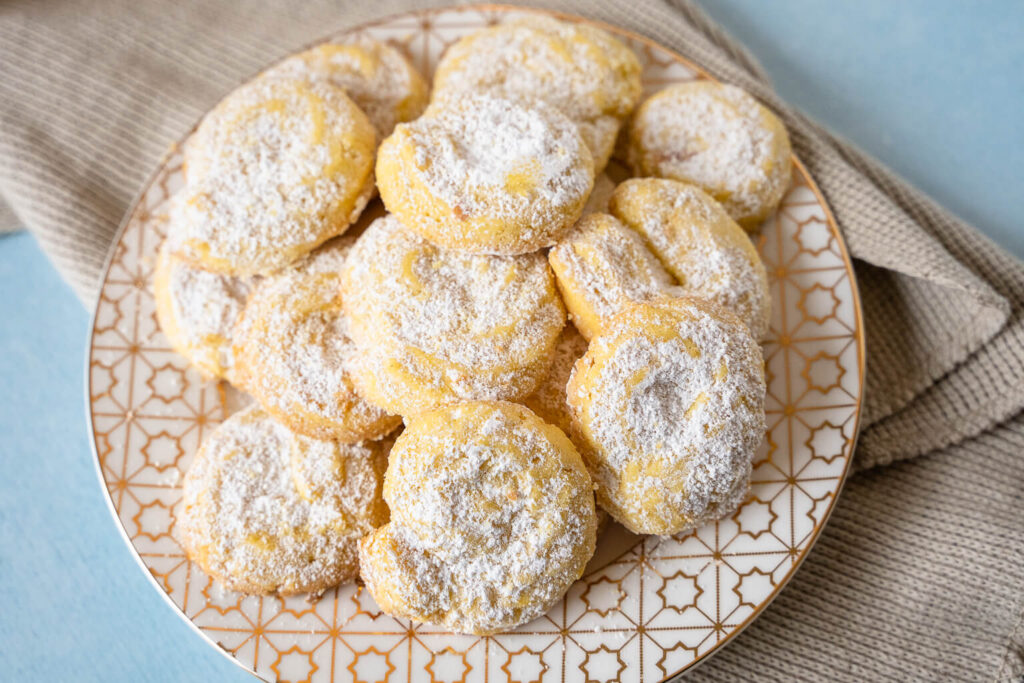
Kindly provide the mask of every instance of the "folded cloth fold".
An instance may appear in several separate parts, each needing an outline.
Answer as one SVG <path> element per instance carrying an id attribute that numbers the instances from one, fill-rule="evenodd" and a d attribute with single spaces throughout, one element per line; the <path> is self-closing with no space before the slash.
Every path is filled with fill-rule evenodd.
<path id="1" fill-rule="evenodd" d="M 822 677 L 847 680 L 884 677 L 1009 679 L 1024 675 L 1024 416 L 1024 265 L 873 160 L 786 105 L 774 92 L 758 62 L 691 3 L 681 0 L 537 0 L 533 5 L 584 15 L 643 34 L 699 63 L 720 79 L 745 87 L 781 115 L 791 132 L 795 151 L 822 188 L 853 255 L 863 301 L 868 352 L 864 420 L 854 465 L 860 470 L 908 460 L 852 478 L 816 550 L 774 606 L 732 645 L 695 672 L 711 679 Z M 100 270 L 123 213 L 169 143 L 181 137 L 216 99 L 267 63 L 326 32 L 396 12 L 446 2 L 379 0 L 373 3 L 314 1 L 289 6 L 264 0 L 248 3 L 62 0 L 48 3 L 4 3 L 0 14 L 0 232 L 26 225 L 86 305 L 91 306 L 98 292 Z"/>

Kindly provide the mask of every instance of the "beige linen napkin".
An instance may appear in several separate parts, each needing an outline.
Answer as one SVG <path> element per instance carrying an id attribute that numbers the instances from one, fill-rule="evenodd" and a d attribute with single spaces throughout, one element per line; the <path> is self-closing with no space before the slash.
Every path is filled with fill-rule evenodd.
<path id="1" fill-rule="evenodd" d="M 696 678 L 744 680 L 766 678 L 1009 680 L 1024 676 L 1024 397 L 1024 266 L 863 153 L 834 137 L 778 99 L 757 62 L 692 5 L 681 0 L 537 0 L 531 4 L 580 14 L 642 33 L 707 67 L 715 76 L 748 89 L 781 114 L 790 129 L 796 151 L 826 194 L 854 257 L 863 299 L 868 345 L 866 405 L 855 467 L 865 471 L 851 478 L 816 549 L 775 604 L 736 641 L 693 672 Z M 395 12 L 443 1 L 397 0 L 278 3 L 260 0 L 245 3 L 53 0 L 46 3 L 4 3 L 0 15 L 0 231 L 27 226 L 87 306 L 97 294 L 99 271 L 122 215 L 169 143 L 179 138 L 217 99 L 262 65 L 330 31 Z"/>

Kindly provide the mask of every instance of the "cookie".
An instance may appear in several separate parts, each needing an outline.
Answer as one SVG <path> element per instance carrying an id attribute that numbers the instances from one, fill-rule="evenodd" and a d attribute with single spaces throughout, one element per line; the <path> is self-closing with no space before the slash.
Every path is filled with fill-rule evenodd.
<path id="1" fill-rule="evenodd" d="M 791 174 L 791 146 L 785 127 L 775 115 L 746 92 L 734 86 L 705 81 L 693 81 L 667 87 L 644 102 L 633 117 L 628 133 L 628 159 L 637 175 L 667 178 L 695 184 L 723 204 L 729 215 L 747 230 L 755 230 L 777 207 L 790 182 Z"/>
<path id="2" fill-rule="evenodd" d="M 532 107 L 487 95 L 469 95 L 441 110 L 431 110 L 418 120 L 398 126 L 379 148 L 376 173 L 379 191 L 385 206 L 409 228 L 443 248 L 462 252 L 507 255 L 527 253 L 554 244 L 580 216 L 594 183 L 593 161 L 574 124 L 557 110 L 543 106 Z"/>
<path id="3" fill-rule="evenodd" d="M 388 44 L 368 37 L 352 36 L 339 41 L 321 44 L 286 59 L 263 74 L 263 78 L 301 78 L 325 81 L 343 90 L 366 115 L 375 128 L 380 140 L 390 135 L 397 123 L 409 121 L 419 116 L 427 106 L 428 86 L 425 80 L 400 51 Z"/>
<path id="4" fill-rule="evenodd" d="M 610 201 L 610 210 L 619 220 L 642 236 L 648 246 L 687 294 L 708 299 L 719 306 L 731 310 L 746 324 L 755 339 L 762 340 L 770 328 L 771 300 L 766 269 L 749 237 L 715 200 L 694 185 L 663 179 L 646 178 L 629 180 L 617 186 Z"/>
<path id="5" fill-rule="evenodd" d="M 548 258 L 562 296 L 572 321 L 584 337 L 589 339 L 601 332 L 606 321 L 630 303 L 645 300 L 668 291 L 674 282 L 654 255 L 648 250 L 641 237 L 608 214 L 592 213 L 581 219 L 573 231 L 549 252 Z"/>
<path id="6" fill-rule="evenodd" d="M 400 419 L 369 403 L 358 395 L 351 379 L 351 362 L 356 349 L 348 334 L 340 293 L 341 272 L 352 242 L 348 237 L 326 245 L 299 263 L 265 279 L 251 295 L 236 329 L 234 348 L 238 384 L 252 394 L 265 410 L 295 431 L 315 438 L 336 440 L 348 443 L 379 438 L 398 426 Z"/>
<path id="7" fill-rule="evenodd" d="M 293 434 L 255 405 L 230 417 L 205 439 L 185 477 L 182 508 L 178 520 L 182 544 L 190 560 L 230 590 L 259 594 L 319 593 L 342 582 L 353 580 L 358 574 L 357 541 L 388 520 L 388 511 L 380 495 L 387 459 L 386 444 L 348 445 L 312 440 Z M 316 489 L 299 490 L 291 462 L 299 463 L 298 477 L 316 480 Z"/>
<path id="8" fill-rule="evenodd" d="M 596 519 L 591 481 L 575 448 L 560 430 L 543 422 L 523 406 L 500 402 L 470 402 L 424 413 L 411 420 L 392 450 L 383 495 L 391 510 L 391 521 L 360 541 L 361 576 L 376 603 L 391 616 L 437 625 L 456 632 L 482 635 L 507 630 L 545 614 L 581 575 L 595 548 Z"/>
<path id="9" fill-rule="evenodd" d="M 293 434 L 289 457 L 289 469 L 293 484 L 300 497 L 307 502 L 334 505 L 346 519 L 346 523 L 355 528 L 363 518 L 373 520 L 372 529 L 384 523 L 390 516 L 382 495 L 382 487 L 389 454 L 395 442 L 395 433 L 379 439 L 346 444 L 338 441 L 314 439 Z"/>
<path id="10" fill-rule="evenodd" d="M 594 478 L 599 504 L 624 526 L 635 533 L 668 535 L 688 531 L 731 513 L 747 496 L 753 453 L 765 436 L 765 381 L 761 351 L 741 321 L 730 312 L 697 298 L 665 298 L 630 306 L 610 321 L 605 331 L 592 340 L 585 355 L 577 363 L 567 386 L 567 399 L 573 414 L 577 442 Z"/>
<path id="11" fill-rule="evenodd" d="M 373 171 L 377 135 L 365 114 L 340 89 L 327 82 L 280 78 L 256 79 L 233 92 L 205 117 L 185 150 L 186 185 L 172 206 L 172 224 L 167 236 L 172 253 L 200 268 L 238 276 L 268 274 L 285 266 L 327 240 L 344 232 L 358 217 L 374 190 Z"/>
<path id="12" fill-rule="evenodd" d="M 205 377 L 233 381 L 234 357 L 232 346 L 233 328 L 240 317 L 255 280 L 251 278 L 238 278 L 210 272 L 194 267 L 171 254 L 165 242 L 158 255 L 153 280 L 153 292 L 158 323 L 173 349 L 194 364 Z"/>
<path id="13" fill-rule="evenodd" d="M 532 393 L 546 372 L 566 317 L 544 254 L 497 256 L 466 254 L 444 250 L 403 227 L 397 216 L 389 215 L 372 223 L 357 241 L 343 271 L 341 291 L 350 334 L 358 349 L 352 372 L 354 384 L 368 400 L 390 412 L 406 416 L 459 400 L 518 400 Z"/>
<path id="14" fill-rule="evenodd" d="M 489 93 L 518 102 L 544 102 L 560 110 L 576 123 L 593 156 L 595 172 L 603 169 L 612 153 L 621 122 L 633 109 L 641 94 L 640 65 L 632 51 L 605 31 L 589 25 L 563 22 L 549 17 L 525 17 L 474 32 L 458 41 L 446 51 L 436 69 L 432 102 L 442 107 L 475 93 Z"/>
<path id="15" fill-rule="evenodd" d="M 569 324 L 565 327 L 561 336 L 550 368 L 539 387 L 530 395 L 522 403 L 547 423 L 557 427 L 573 440 L 575 436 L 572 420 L 572 414 L 566 399 L 566 387 L 576 361 L 584 355 L 589 345 L 573 324 Z M 603 509 L 597 508 L 597 532 L 599 536 L 607 527 L 609 516 Z"/>
<path id="16" fill-rule="evenodd" d="M 566 386 L 575 363 L 586 352 L 588 344 L 586 340 L 578 331 L 574 325 L 570 324 L 565 326 L 557 345 L 551 365 L 537 389 L 521 402 L 546 422 L 557 427 L 571 437 L 572 433 L 572 416 L 566 400 Z"/>

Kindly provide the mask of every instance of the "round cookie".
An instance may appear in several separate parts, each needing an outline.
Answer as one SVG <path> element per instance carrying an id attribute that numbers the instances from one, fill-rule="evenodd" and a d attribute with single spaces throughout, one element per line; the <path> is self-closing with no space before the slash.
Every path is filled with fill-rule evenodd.
<path id="1" fill-rule="evenodd" d="M 355 243 L 342 276 L 342 300 L 349 323 L 349 332 L 359 351 L 351 369 L 354 383 L 367 399 L 389 411 L 406 416 L 459 400 L 519 400 L 533 392 L 546 372 L 565 321 L 565 313 L 544 255 L 498 256 L 466 254 L 444 250 L 404 228 L 393 214 L 373 222 Z"/>
<path id="2" fill-rule="evenodd" d="M 557 345 L 551 367 L 536 390 L 521 402 L 548 423 L 556 426 L 571 437 L 572 417 L 566 399 L 566 386 L 575 363 L 586 352 L 588 344 L 586 340 L 578 331 L 574 325 L 570 324 L 565 326 Z"/>
<path id="3" fill-rule="evenodd" d="M 698 298 L 664 298 L 631 306 L 613 319 L 602 334 L 592 339 L 586 354 L 578 361 L 567 387 L 567 399 L 573 413 L 578 444 L 595 480 L 598 502 L 618 521 L 634 533 L 667 535 L 687 531 L 731 513 L 747 494 L 753 454 L 765 435 L 765 382 L 761 351 L 743 324 L 733 314 Z"/>
<path id="4" fill-rule="evenodd" d="M 479 30 L 459 40 L 446 51 L 436 69 L 432 99 L 435 104 L 445 106 L 472 93 L 485 92 L 519 102 L 544 102 L 559 109 L 576 123 L 593 156 L 596 173 L 605 167 L 613 150 L 621 121 L 633 110 L 642 91 L 640 63 L 629 48 L 606 32 L 590 25 L 564 22 L 549 17 L 531 16 Z"/>
<path id="5" fill-rule="evenodd" d="M 391 134 L 396 124 L 414 119 L 426 108 L 428 97 L 428 84 L 401 52 L 384 42 L 361 36 L 352 36 L 339 41 L 321 44 L 286 59 L 263 74 L 264 78 L 295 78 L 322 79 L 343 90 L 366 115 L 375 128 L 380 140 Z"/>
<path id="6" fill-rule="evenodd" d="M 560 430 L 543 422 L 525 407 L 502 402 L 468 402 L 425 413 L 411 420 L 392 450 L 383 493 L 391 511 L 391 521 L 360 541 L 361 576 L 377 604 L 388 614 L 440 626 L 457 632 L 483 635 L 508 630 L 542 615 L 555 604 L 582 573 L 595 548 L 596 521 L 591 480 L 574 446 Z"/>
<path id="7" fill-rule="evenodd" d="M 748 235 L 730 218 L 721 205 L 696 186 L 666 179 L 644 178 L 627 180 L 616 188 L 610 201 L 610 211 L 627 226 L 641 235 L 648 246 L 687 294 L 704 298 L 732 311 L 745 323 L 756 340 L 762 340 L 770 330 L 771 300 L 766 269 Z"/>
<path id="8" fill-rule="evenodd" d="M 572 122 L 556 110 L 546 106 L 531 107 L 486 95 L 468 95 L 441 110 L 432 110 L 412 123 L 400 124 L 379 149 L 376 171 L 379 191 L 385 206 L 409 228 L 442 247 L 463 252 L 510 255 L 532 252 L 555 243 L 580 216 L 594 181 L 592 157 Z"/>
<path id="9" fill-rule="evenodd" d="M 349 337 L 340 294 L 341 272 L 352 241 L 345 239 L 328 244 L 298 264 L 265 279 L 252 294 L 235 331 L 236 376 L 240 385 L 255 397 L 265 410 L 295 431 L 315 438 L 336 440 L 348 443 L 379 438 L 398 426 L 400 419 L 363 400 L 356 391 L 350 376 L 355 346 Z"/>
<path id="10" fill-rule="evenodd" d="M 172 255 L 165 242 L 159 252 L 153 278 L 153 290 L 158 324 L 174 350 L 188 359 L 205 376 L 233 381 L 234 355 L 232 349 L 232 331 L 241 314 L 255 281 L 251 278 L 238 278 L 209 272 L 192 266 Z"/>
<path id="11" fill-rule="evenodd" d="M 601 332 L 607 320 L 629 304 L 663 294 L 672 286 L 672 279 L 636 233 L 623 225 L 613 216 L 602 213 L 591 213 L 582 218 L 572 232 L 549 252 L 549 261 L 571 319 L 584 337 L 589 339 Z"/>
<path id="12" fill-rule="evenodd" d="M 315 442 L 290 432 L 255 405 L 230 417 L 204 440 L 184 479 L 183 507 L 178 519 L 181 542 L 190 560 L 230 590 L 260 594 L 317 593 L 358 576 L 357 540 L 388 520 L 388 511 L 380 496 L 387 460 L 385 447 L 344 446 L 331 442 Z M 317 473 L 317 492 L 305 498 L 296 485 L 290 462 L 300 458 L 305 469 Z M 294 448 L 302 448 L 301 456 L 291 455 Z"/>
<path id="13" fill-rule="evenodd" d="M 290 263 L 333 236 L 341 234 L 357 218 L 374 190 L 373 169 L 377 135 L 365 114 L 340 89 L 326 82 L 279 78 L 256 79 L 233 92 L 205 117 L 185 150 L 186 186 L 172 206 L 172 228 L 167 235 L 170 247 L 177 256 L 208 270 L 241 276 L 267 274 Z"/>
<path id="14" fill-rule="evenodd" d="M 628 160 L 638 175 L 668 178 L 695 184 L 722 203 L 728 213 L 746 230 L 755 230 L 776 208 L 790 182 L 791 170 L 791 146 L 785 127 L 773 113 L 740 88 L 708 81 L 693 81 L 667 87 L 646 100 L 638 109 L 628 131 Z"/>

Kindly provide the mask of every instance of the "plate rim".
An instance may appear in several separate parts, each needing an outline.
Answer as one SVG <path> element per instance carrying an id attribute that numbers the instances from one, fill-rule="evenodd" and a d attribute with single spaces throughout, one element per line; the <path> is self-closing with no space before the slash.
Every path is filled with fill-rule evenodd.
<path id="1" fill-rule="evenodd" d="M 824 211 L 826 223 L 833 234 L 850 284 L 851 298 L 857 333 L 855 337 L 859 392 L 853 419 L 854 430 L 849 442 L 849 453 L 829 507 L 809 535 L 806 547 L 767 597 L 737 626 L 713 647 L 679 669 L 663 677 L 659 683 L 666 683 L 707 661 L 729 644 L 763 613 L 789 583 L 811 553 L 830 520 L 851 473 L 863 415 L 866 372 L 866 338 L 859 285 L 849 249 L 829 202 L 805 164 L 792 151 L 791 160 Z M 244 671 L 263 681 L 261 676 L 227 651 L 189 617 L 162 587 L 143 560 L 122 522 L 104 477 L 97 444 L 92 406 L 92 377 L 91 368 L 96 326 L 103 293 L 118 246 L 143 200 L 171 157 L 195 131 L 207 112 L 204 112 L 188 130 L 169 145 L 134 195 L 114 234 L 97 281 L 97 296 L 90 317 L 84 356 L 84 407 L 93 465 L 108 510 L 122 539 L 128 547 L 133 559 L 162 598 L 189 627 L 226 658 Z M 705 79 L 717 83 L 722 82 L 700 64 L 640 33 L 599 20 L 567 12 L 530 6 L 483 2 L 466 4 L 450 4 L 391 13 L 359 24 L 337 28 L 267 63 L 238 81 L 236 88 L 294 54 L 328 41 L 339 34 L 359 31 L 403 18 L 418 17 L 451 11 L 492 11 L 502 13 L 520 12 L 544 15 L 567 21 L 593 26 L 667 53 Z"/>

